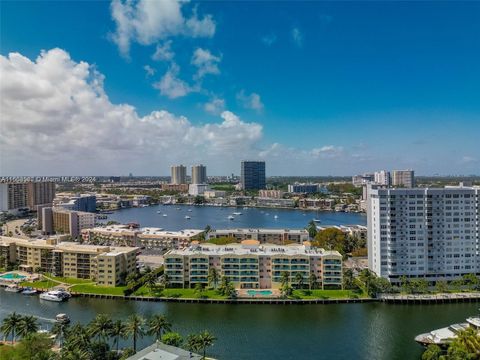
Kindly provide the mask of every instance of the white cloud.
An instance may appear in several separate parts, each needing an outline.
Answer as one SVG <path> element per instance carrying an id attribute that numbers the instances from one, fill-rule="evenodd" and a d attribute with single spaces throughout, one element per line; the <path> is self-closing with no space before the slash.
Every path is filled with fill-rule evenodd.
<path id="1" fill-rule="evenodd" d="M 461 160 L 461 163 L 468 164 L 475 163 L 479 160 L 477 158 L 470 156 L 466 156 L 468 155 L 464 156 L 463 156 Z"/>
<path id="2" fill-rule="evenodd" d="M 153 84 L 153 87 L 160 90 L 161 95 L 166 96 L 171 99 L 173 99 L 185 96 L 191 92 L 196 91 L 196 90 L 184 81 L 178 78 L 178 76 L 180 69 L 178 65 L 173 62 L 170 67 L 161 79 L 161 80 Z"/>
<path id="3" fill-rule="evenodd" d="M 10 53 L 8 57 L 0 56 L 0 90 L 1 94 L 0 105 L 1 130 L 0 135 L 0 162 L 2 166 L 2 174 L 57 174 L 64 173 L 86 174 L 125 173 L 136 171 L 163 174 L 167 172 L 168 165 L 175 162 L 194 162 L 197 155 L 221 168 L 245 155 L 251 154 L 262 137 L 262 128 L 260 124 L 242 121 L 234 114 L 226 111 L 221 114 L 221 122 L 196 125 L 184 116 L 177 116 L 165 110 L 154 111 L 141 117 L 133 106 L 126 104 L 113 104 L 105 93 L 103 85 L 104 78 L 90 63 L 73 61 L 67 52 L 58 48 L 44 52 L 34 61 L 18 53 Z"/>
<path id="4" fill-rule="evenodd" d="M 302 33 L 299 28 L 295 27 L 294 27 L 291 32 L 292 39 L 294 42 L 298 47 L 302 47 L 303 45 L 303 40 L 304 38 Z"/>
<path id="5" fill-rule="evenodd" d="M 204 110 L 209 113 L 216 115 L 217 115 L 223 112 L 225 108 L 225 100 L 223 99 L 218 98 L 214 97 L 208 102 L 204 104 Z"/>
<path id="6" fill-rule="evenodd" d="M 183 13 L 183 9 L 187 1 L 176 0 L 160 1 L 143 0 L 133 1 L 113 0 L 111 3 L 111 15 L 116 25 L 116 30 L 111 36 L 112 40 L 117 44 L 122 55 L 128 58 L 130 49 L 131 42 L 137 42 L 143 45 L 150 45 L 155 43 L 160 40 L 165 39 L 171 36 L 181 35 L 189 37 L 213 37 L 216 25 L 211 15 L 207 15 L 199 19 L 195 8 L 191 17 L 187 19 Z"/>
<path id="7" fill-rule="evenodd" d="M 220 71 L 217 64 L 221 61 L 221 57 L 213 55 L 210 51 L 201 48 L 197 48 L 194 52 L 191 61 L 192 64 L 198 68 L 197 72 L 194 78 L 199 79 L 203 77 L 208 74 L 214 74 L 216 75 L 220 73 Z"/>
<path id="8" fill-rule="evenodd" d="M 271 33 L 271 34 L 266 35 L 261 38 L 261 40 L 265 45 L 270 46 L 274 44 L 277 40 L 277 36 L 275 34 Z"/>
<path id="9" fill-rule="evenodd" d="M 152 59 L 158 61 L 171 61 L 173 58 L 175 54 L 174 53 L 171 49 L 172 40 L 168 40 L 161 44 L 162 45 L 157 44 L 155 53 L 152 55 Z"/>
<path id="10" fill-rule="evenodd" d="M 255 110 L 259 112 L 263 110 L 264 106 L 259 95 L 256 93 L 251 93 L 250 95 L 246 95 L 243 89 L 241 91 L 237 93 L 236 97 L 239 102 L 242 106 L 246 108 Z"/>
<path id="11" fill-rule="evenodd" d="M 343 153 L 343 147 L 331 145 L 327 145 L 319 148 L 315 148 L 310 151 L 310 153 L 313 157 L 320 158 L 336 158 L 340 157 Z"/>
<path id="12" fill-rule="evenodd" d="M 153 76 L 156 72 L 156 70 L 150 66 L 149 65 L 145 65 L 144 68 L 145 71 L 147 76 Z"/>

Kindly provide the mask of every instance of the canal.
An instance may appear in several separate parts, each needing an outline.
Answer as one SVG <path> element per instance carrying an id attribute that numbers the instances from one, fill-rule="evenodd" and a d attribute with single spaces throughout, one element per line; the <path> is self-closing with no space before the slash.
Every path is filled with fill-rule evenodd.
<path id="1" fill-rule="evenodd" d="M 263 359 L 268 360 L 289 359 L 293 360 L 322 359 L 363 359 L 368 360 L 385 359 L 392 360 L 419 359 L 423 349 L 413 341 L 414 335 L 457 322 L 461 322 L 478 311 L 478 303 L 426 305 L 389 305 L 381 303 L 317 305 L 241 305 L 157 303 L 79 298 L 74 298 L 65 303 L 55 303 L 42 301 L 36 297 L 29 297 L 0 290 L 0 319 L 14 311 L 21 313 L 52 319 L 57 313 L 67 313 L 74 322 L 87 322 L 100 313 L 110 314 L 114 319 L 126 319 L 131 313 L 138 313 L 146 317 L 156 313 L 163 313 L 174 323 L 174 330 L 184 335 L 206 329 L 213 333 L 218 339 L 210 351 L 211 355 L 221 360 Z M 151 344 L 151 338 L 142 338 L 141 347 Z"/>
<path id="2" fill-rule="evenodd" d="M 366 215 L 358 213 L 328 212 L 304 211 L 296 209 L 246 208 L 203 206 L 173 205 L 166 206 L 160 205 L 140 208 L 130 208 L 118 210 L 108 215 L 108 219 L 103 221 L 113 220 L 122 223 L 137 222 L 143 227 L 159 227 L 167 230 L 202 229 L 208 224 L 214 229 L 237 228 L 285 228 L 296 229 L 305 228 L 312 219 L 320 219 L 319 225 L 351 225 L 355 224 L 366 225 Z M 241 212 L 243 215 L 234 215 L 233 212 Z M 233 220 L 228 219 L 230 215 L 234 216 Z M 187 215 L 190 219 L 185 218 Z"/>

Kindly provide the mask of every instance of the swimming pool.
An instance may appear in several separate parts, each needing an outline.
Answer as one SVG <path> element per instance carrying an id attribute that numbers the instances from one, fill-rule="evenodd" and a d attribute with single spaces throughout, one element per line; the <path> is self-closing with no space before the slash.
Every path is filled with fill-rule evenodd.
<path id="1" fill-rule="evenodd" d="M 0 274 L 0 279 L 9 280 L 21 279 L 25 279 L 26 277 L 26 276 L 18 274 L 19 273 L 9 273 L 1 275 Z"/>
<path id="2" fill-rule="evenodd" d="M 268 290 L 248 290 L 247 293 L 248 295 L 253 296 L 270 296 L 272 295 L 272 291 Z"/>

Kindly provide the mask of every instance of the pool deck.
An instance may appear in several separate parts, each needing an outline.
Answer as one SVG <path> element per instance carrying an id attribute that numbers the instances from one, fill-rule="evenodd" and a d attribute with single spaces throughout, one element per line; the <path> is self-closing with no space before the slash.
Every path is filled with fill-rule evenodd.
<path id="1" fill-rule="evenodd" d="M 30 274 L 26 272 L 22 271 L 14 270 L 16 271 L 11 271 L 5 272 L 0 274 L 0 285 L 6 286 L 12 283 L 15 283 L 25 281 L 32 281 L 36 279 L 38 279 L 38 275 L 34 274 Z M 7 276 L 11 274 L 16 275 L 18 275 L 18 277 L 11 277 L 5 278 L 2 276 Z"/>
<path id="2" fill-rule="evenodd" d="M 239 289 L 237 290 L 238 298 L 247 299 L 266 299 L 279 298 L 281 294 L 279 290 L 277 289 Z M 250 291 L 256 291 L 255 295 L 252 295 L 248 293 Z M 263 294 L 260 292 L 264 292 L 267 291 L 271 293 L 269 294 Z"/>

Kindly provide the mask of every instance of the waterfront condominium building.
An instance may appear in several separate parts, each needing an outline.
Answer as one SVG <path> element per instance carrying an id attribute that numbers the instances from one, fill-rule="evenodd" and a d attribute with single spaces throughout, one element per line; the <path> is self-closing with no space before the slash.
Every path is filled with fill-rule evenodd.
<path id="1" fill-rule="evenodd" d="M 186 171 L 186 167 L 183 165 L 173 165 L 175 166 L 171 166 L 171 184 L 176 185 L 186 184 L 187 182 Z"/>
<path id="2" fill-rule="evenodd" d="M 130 247 L 115 247 L 92 245 L 82 245 L 70 242 L 62 242 L 58 243 L 56 239 L 39 240 L 35 239 L 21 239 L 1 236 L 0 241 L 0 253 L 7 256 L 8 263 L 16 263 L 24 269 L 31 271 L 41 270 L 52 273 L 56 276 L 85 279 L 91 279 L 99 285 L 106 286 L 117 286 L 125 282 L 125 276 L 136 271 L 136 259 L 138 248 Z"/>
<path id="3" fill-rule="evenodd" d="M 305 286 L 309 286 L 310 280 L 314 275 L 316 285 L 320 288 L 336 287 L 334 288 L 342 288 L 342 256 L 336 251 L 328 251 L 311 247 L 309 242 L 299 245 L 290 245 L 284 246 L 272 244 L 261 244 L 256 240 L 245 240 L 238 244 L 219 245 L 207 244 L 193 244 L 187 248 L 169 251 L 164 255 L 165 261 L 165 271 L 171 284 L 180 287 L 193 287 L 198 283 L 206 286 L 208 282 L 208 275 L 211 268 L 215 268 L 220 278 L 227 277 L 237 289 L 249 288 L 260 289 L 275 289 L 280 287 L 283 273 L 288 273 L 290 283 L 296 284 L 298 280 L 296 278 L 298 273 L 302 275 Z"/>
<path id="4" fill-rule="evenodd" d="M 304 242 L 309 240 L 309 232 L 305 229 L 301 229 L 297 230 L 293 229 L 258 229 L 239 228 L 235 229 L 211 229 L 205 236 L 207 241 L 213 238 L 231 238 L 237 241 L 241 241 L 250 239 L 257 240 L 261 243 L 279 244 L 284 245 L 293 243 L 302 244 Z"/>
<path id="5" fill-rule="evenodd" d="M 352 177 L 352 184 L 357 187 L 360 187 L 367 184 L 374 182 L 375 178 L 374 174 L 365 174 L 361 175 L 356 175 Z"/>
<path id="6" fill-rule="evenodd" d="M 45 233 L 51 234 L 53 231 L 58 234 L 69 234 L 74 239 L 78 239 L 83 229 L 92 228 L 95 226 L 95 214 L 87 212 L 74 211 L 68 210 L 62 208 L 54 207 L 51 212 L 52 219 L 51 224 L 53 228 L 51 232 L 47 225 L 49 223 L 48 214 L 48 210 L 43 209 L 44 215 L 43 220 L 45 224 Z"/>
<path id="7" fill-rule="evenodd" d="M 393 170 L 392 177 L 392 185 L 395 187 L 400 187 L 411 188 L 415 186 L 414 171 L 412 170 Z"/>
<path id="8" fill-rule="evenodd" d="M 199 164 L 201 165 L 196 165 L 192 166 L 192 184 L 206 184 L 207 182 L 207 177 L 206 166 Z"/>
<path id="9" fill-rule="evenodd" d="M 72 196 L 66 197 L 62 197 L 54 202 L 55 205 L 69 210 L 87 212 L 92 212 L 92 213 L 96 212 L 96 195 L 90 194 L 81 194 L 71 197 Z"/>
<path id="10" fill-rule="evenodd" d="M 480 187 L 413 188 L 407 189 L 377 188 L 373 187 L 369 192 L 367 219 L 368 227 L 368 256 L 369 268 L 377 274 L 397 284 L 402 276 L 425 279 L 430 282 L 459 279 L 462 275 L 472 273 L 480 276 L 480 258 L 478 250 L 480 244 L 479 233 L 479 201 Z"/>
<path id="11" fill-rule="evenodd" d="M 256 190 L 265 189 L 266 185 L 265 161 L 241 161 L 241 184 L 243 190 Z"/>
<path id="12" fill-rule="evenodd" d="M 36 210 L 36 205 L 52 203 L 55 196 L 55 184 L 52 182 L 13 182 L 9 183 L 4 183 L 0 184 L 0 211 L 13 211 L 24 208 L 28 208 L 31 210 Z"/>
<path id="13" fill-rule="evenodd" d="M 289 184 L 288 187 L 288 192 L 291 193 L 303 193 L 310 194 L 319 192 L 319 186 L 320 185 L 316 184 L 294 183 L 296 184 Z"/>

